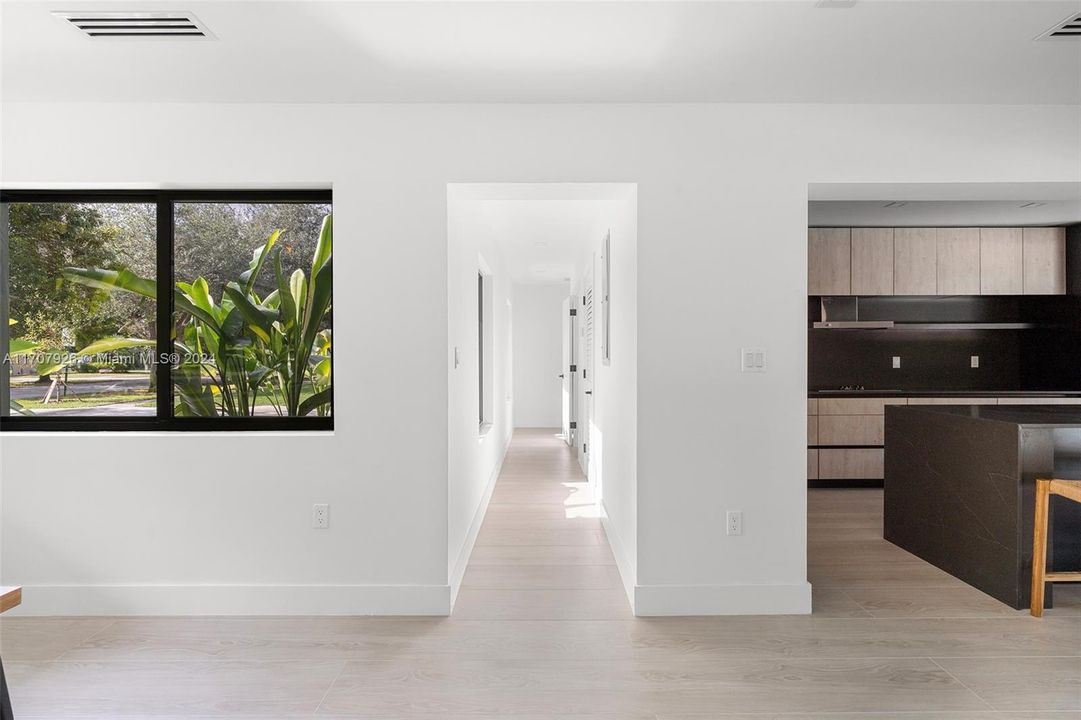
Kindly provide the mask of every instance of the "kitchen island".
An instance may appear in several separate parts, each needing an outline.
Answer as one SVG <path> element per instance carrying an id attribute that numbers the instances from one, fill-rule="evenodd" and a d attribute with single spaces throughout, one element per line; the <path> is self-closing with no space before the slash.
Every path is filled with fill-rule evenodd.
<path id="1" fill-rule="evenodd" d="M 1030 592 L 1035 479 L 1043 477 L 1081 478 L 1081 407 L 1026 405 L 904 405 L 885 407 L 884 498 L 884 538 L 1016 609 L 1028 608 Z M 1048 553 L 1050 567 L 1055 570 L 1081 569 L 1081 506 L 1053 497 Z M 1047 606 L 1051 607 L 1052 591 L 1048 585 Z"/>

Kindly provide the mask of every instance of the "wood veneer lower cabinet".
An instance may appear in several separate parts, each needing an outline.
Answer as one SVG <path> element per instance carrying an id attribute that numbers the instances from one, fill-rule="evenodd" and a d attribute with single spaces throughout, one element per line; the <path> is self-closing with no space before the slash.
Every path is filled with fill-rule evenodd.
<path id="1" fill-rule="evenodd" d="M 808 480 L 879 480 L 883 478 L 884 412 L 887 405 L 1081 405 L 1081 397 L 1048 397 L 1032 396 L 974 397 L 894 397 L 878 398 L 870 397 L 838 398 L 828 397 L 808 399 L 808 445 L 817 447 L 808 447 Z"/>
<path id="2" fill-rule="evenodd" d="M 977 398 L 973 397 L 941 397 L 937 398 L 925 397 L 915 397 L 908 399 L 907 405 L 993 405 L 999 403 L 999 399 L 992 397 Z"/>
<path id="3" fill-rule="evenodd" d="M 883 448 L 819 448 L 818 479 L 878 479 L 883 477 L 884 452 Z"/>
<path id="4" fill-rule="evenodd" d="M 906 404 L 906 398 L 864 398 L 819 398 L 818 411 L 819 416 L 828 415 L 884 415 L 884 409 L 886 405 L 899 404 Z"/>
<path id="5" fill-rule="evenodd" d="M 818 417 L 817 431 L 818 445 L 868 445 L 881 446 L 884 441 L 884 415 L 827 415 Z"/>

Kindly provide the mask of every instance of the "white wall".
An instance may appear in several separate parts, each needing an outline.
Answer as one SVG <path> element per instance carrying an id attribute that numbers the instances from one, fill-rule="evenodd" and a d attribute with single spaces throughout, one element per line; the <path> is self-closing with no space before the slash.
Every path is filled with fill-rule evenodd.
<path id="1" fill-rule="evenodd" d="M 598 489 L 604 509 L 603 522 L 632 606 L 636 604 L 638 529 L 637 491 L 638 423 L 637 399 L 638 381 L 638 250 L 637 187 L 629 186 L 625 199 L 606 203 L 604 231 L 598 231 L 596 241 L 585 249 L 577 265 L 589 278 L 580 277 L 574 288 L 578 302 L 591 278 L 595 300 L 595 337 L 591 361 L 583 363 L 590 371 L 592 417 L 587 429 L 590 446 L 588 475 Z M 601 301 L 602 296 L 603 240 L 605 232 L 610 233 L 610 349 L 608 362 L 603 359 L 601 338 L 604 332 L 604 314 Z M 579 408 L 586 398 L 579 394 Z"/>
<path id="2" fill-rule="evenodd" d="M 451 594 L 448 398 L 453 389 L 448 328 L 447 182 L 633 181 L 638 189 L 637 527 L 635 599 L 638 613 L 787 612 L 808 610 L 805 543 L 806 229 L 808 182 L 913 182 L 1078 181 L 1081 177 L 1081 112 L 1075 107 L 706 105 L 590 106 L 100 105 L 7 105 L 3 116 L 2 179 L 8 184 L 334 185 L 336 219 L 337 428 L 332 435 L 285 438 L 274 436 L 5 436 L 0 442 L 2 485 L 2 583 L 27 585 L 25 605 L 31 612 L 152 611 L 189 612 L 446 611 Z M 738 348 L 751 345 L 768 350 L 770 372 L 739 374 Z M 313 501 L 332 504 L 330 531 L 311 530 L 308 521 Z M 726 537 L 723 518 L 727 508 L 744 511 L 744 535 Z"/>
<path id="3" fill-rule="evenodd" d="M 558 376 L 562 371 L 563 327 L 563 304 L 571 290 L 568 283 L 540 285 L 515 283 L 513 289 L 514 321 L 514 427 L 553 428 L 560 427 L 562 418 L 562 382 Z"/>
<path id="4" fill-rule="evenodd" d="M 446 490 L 448 521 L 448 564 L 452 598 L 456 595 L 513 430 L 510 378 L 512 308 L 509 304 L 512 286 L 501 254 L 471 187 L 452 184 L 447 191 L 447 292 L 449 352 L 447 375 L 449 402 L 446 407 L 448 436 L 448 484 Z M 486 378 L 490 384 L 485 390 L 491 426 L 481 433 L 479 421 L 478 324 L 478 270 L 490 278 L 492 318 L 491 355 Z M 454 368 L 454 347 L 459 348 L 460 366 Z"/>

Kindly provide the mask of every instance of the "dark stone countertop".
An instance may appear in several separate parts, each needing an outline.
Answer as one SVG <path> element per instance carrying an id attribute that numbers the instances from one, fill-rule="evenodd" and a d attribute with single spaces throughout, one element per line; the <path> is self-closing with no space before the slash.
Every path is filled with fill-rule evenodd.
<path id="1" fill-rule="evenodd" d="M 1081 390 L 1046 391 L 1006 390 L 923 390 L 872 390 L 856 391 L 812 390 L 808 391 L 808 398 L 886 398 L 909 397 L 977 397 L 981 398 L 994 397 L 1081 397 Z"/>
<path id="2" fill-rule="evenodd" d="M 906 405 L 887 406 L 887 413 L 896 412 L 931 413 L 941 415 L 953 415 L 972 419 L 1026 426 L 1053 427 L 1081 427 L 1081 406 L 1070 405 Z"/>

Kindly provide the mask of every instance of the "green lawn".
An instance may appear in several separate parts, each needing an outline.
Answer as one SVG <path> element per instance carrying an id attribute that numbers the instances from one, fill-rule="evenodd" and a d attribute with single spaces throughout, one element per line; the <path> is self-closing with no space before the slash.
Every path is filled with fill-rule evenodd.
<path id="1" fill-rule="evenodd" d="M 77 396 L 71 393 L 57 401 L 52 400 L 47 404 L 42 403 L 41 400 L 22 399 L 18 401 L 23 408 L 30 410 L 84 408 L 123 403 L 137 403 L 141 405 L 150 406 L 154 404 L 155 394 L 147 392 L 132 392 L 130 393 L 89 394 Z"/>
<path id="2" fill-rule="evenodd" d="M 67 380 L 68 385 L 98 382 L 114 382 L 120 380 L 140 380 L 149 384 L 149 374 L 145 372 L 131 372 L 129 373 L 111 373 L 95 374 L 69 373 Z M 39 380 L 36 375 L 13 376 L 10 383 L 12 387 L 21 387 L 33 385 Z M 39 384 L 43 387 L 48 387 L 48 382 Z"/>
<path id="3" fill-rule="evenodd" d="M 85 393 L 78 393 L 75 387 L 70 389 L 66 397 L 61 397 L 58 402 L 54 399 L 47 404 L 41 402 L 48 388 L 48 384 L 41 384 L 41 395 L 36 399 L 25 398 L 18 401 L 22 407 L 28 410 L 85 408 L 124 403 L 135 403 L 141 406 L 152 407 L 155 403 L 156 395 L 148 390 L 140 390 L 127 392 Z M 260 392 L 255 406 L 264 407 L 275 405 L 270 396 Z M 309 384 L 305 384 L 301 397 L 302 401 L 314 394 Z M 103 380 L 114 379 L 118 376 L 89 376 L 78 377 L 99 378 Z M 76 376 L 71 375 L 68 382 L 70 386 L 76 386 L 79 381 L 73 381 Z M 22 386 L 32 384 L 32 382 L 17 383 Z M 284 403 L 279 400 L 278 405 L 283 408 Z M 131 377 L 131 375 L 122 375 L 118 377 Z"/>

